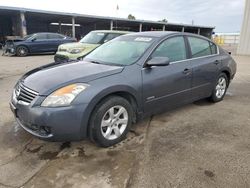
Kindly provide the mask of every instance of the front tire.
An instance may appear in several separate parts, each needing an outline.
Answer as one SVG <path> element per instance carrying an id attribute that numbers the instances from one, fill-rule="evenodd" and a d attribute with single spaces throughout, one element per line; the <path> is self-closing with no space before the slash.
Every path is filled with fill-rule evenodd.
<path id="1" fill-rule="evenodd" d="M 225 95 L 229 84 L 229 80 L 226 74 L 225 73 L 221 73 L 218 78 L 214 88 L 212 94 L 210 98 L 211 101 L 215 103 L 216 102 L 222 101 Z"/>
<path id="2" fill-rule="evenodd" d="M 89 127 L 89 136 L 92 141 L 99 145 L 103 147 L 108 147 L 118 143 L 125 139 L 126 135 L 131 127 L 133 116 L 133 109 L 130 103 L 125 99 L 121 97 L 117 96 L 110 96 L 102 101 L 95 109 L 92 113 L 90 120 Z"/>
<path id="3" fill-rule="evenodd" d="M 29 51 L 27 47 L 25 46 L 21 46 L 17 47 L 16 51 L 16 55 L 20 57 L 22 57 L 27 56 Z"/>

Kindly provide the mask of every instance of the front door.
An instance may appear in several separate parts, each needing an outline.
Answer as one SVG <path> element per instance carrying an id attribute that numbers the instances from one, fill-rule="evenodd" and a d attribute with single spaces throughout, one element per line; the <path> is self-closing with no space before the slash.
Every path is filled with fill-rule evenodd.
<path id="1" fill-rule="evenodd" d="M 33 53 L 47 52 L 48 46 L 48 37 L 46 33 L 39 33 L 35 35 L 34 34 L 33 40 L 32 38 L 29 45 L 30 47 L 30 52 Z"/>
<path id="2" fill-rule="evenodd" d="M 186 45 L 183 36 L 175 36 L 167 39 L 160 44 L 151 55 L 150 59 L 151 58 L 156 57 L 168 57 L 170 60 L 170 64 L 166 66 L 156 66 L 148 68 L 146 67 L 142 69 L 143 89 L 143 100 L 145 105 L 144 108 L 145 113 L 156 113 L 163 110 L 172 108 L 173 107 L 185 103 L 190 100 L 190 95 L 192 75 L 192 71 L 190 61 L 187 57 Z"/>

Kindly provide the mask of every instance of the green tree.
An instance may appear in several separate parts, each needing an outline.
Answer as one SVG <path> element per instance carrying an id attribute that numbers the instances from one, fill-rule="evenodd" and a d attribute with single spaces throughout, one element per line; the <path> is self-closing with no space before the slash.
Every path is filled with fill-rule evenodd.
<path id="1" fill-rule="evenodd" d="M 135 20 L 136 19 L 135 16 L 134 16 L 131 14 L 129 14 L 128 17 L 128 19 Z"/>
<path id="2" fill-rule="evenodd" d="M 167 22 L 169 21 L 165 18 L 160 21 L 162 22 Z"/>

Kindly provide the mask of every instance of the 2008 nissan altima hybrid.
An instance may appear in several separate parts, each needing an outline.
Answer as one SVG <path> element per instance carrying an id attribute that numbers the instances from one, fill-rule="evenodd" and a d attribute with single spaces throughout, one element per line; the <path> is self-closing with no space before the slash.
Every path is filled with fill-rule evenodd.
<path id="1" fill-rule="evenodd" d="M 139 119 L 188 103 L 204 98 L 209 98 L 213 103 L 223 100 L 227 89 L 236 72 L 236 64 L 230 55 L 207 38 L 193 34 L 174 32 L 154 32 L 146 32 L 124 35 L 106 43 L 94 50 L 81 61 L 77 61 L 65 63 L 54 63 L 43 66 L 26 73 L 17 83 L 14 89 L 10 105 L 17 121 L 23 129 L 35 136 L 44 139 L 54 141 L 74 141 L 88 138 L 99 145 L 105 147 L 113 145 L 124 139 L 132 124 Z"/>

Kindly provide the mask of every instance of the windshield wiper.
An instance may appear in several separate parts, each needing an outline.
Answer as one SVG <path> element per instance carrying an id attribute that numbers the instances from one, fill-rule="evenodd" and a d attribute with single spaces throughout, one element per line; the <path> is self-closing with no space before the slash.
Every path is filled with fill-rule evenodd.
<path id="1" fill-rule="evenodd" d="M 100 62 L 98 61 L 92 60 L 87 61 L 89 62 L 97 64 L 107 65 L 112 66 L 118 66 L 123 67 L 124 65 L 113 63 Z"/>

